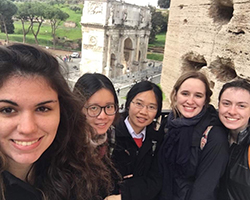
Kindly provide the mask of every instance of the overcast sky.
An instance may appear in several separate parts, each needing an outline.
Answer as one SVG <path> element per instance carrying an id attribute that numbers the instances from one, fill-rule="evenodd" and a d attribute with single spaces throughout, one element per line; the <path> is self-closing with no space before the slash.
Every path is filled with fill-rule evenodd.
<path id="1" fill-rule="evenodd" d="M 142 5 L 147 6 L 149 4 L 156 7 L 157 5 L 158 0 L 126 0 L 124 1 L 132 4 Z"/>

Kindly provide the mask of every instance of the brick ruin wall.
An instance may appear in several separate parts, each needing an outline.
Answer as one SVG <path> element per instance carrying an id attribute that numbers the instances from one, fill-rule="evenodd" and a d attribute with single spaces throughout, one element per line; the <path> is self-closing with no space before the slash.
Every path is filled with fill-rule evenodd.
<path id="1" fill-rule="evenodd" d="M 173 86 L 178 77 L 184 72 L 188 70 L 199 70 L 205 73 L 209 79 L 213 94 L 211 103 L 217 108 L 218 101 L 217 100 L 218 94 L 223 84 L 238 77 L 250 80 L 250 0 L 172 0 L 171 2 L 168 29 L 166 40 L 161 80 L 161 86 L 166 97 L 163 104 L 163 109 L 168 109 L 170 104 L 169 96 Z"/>

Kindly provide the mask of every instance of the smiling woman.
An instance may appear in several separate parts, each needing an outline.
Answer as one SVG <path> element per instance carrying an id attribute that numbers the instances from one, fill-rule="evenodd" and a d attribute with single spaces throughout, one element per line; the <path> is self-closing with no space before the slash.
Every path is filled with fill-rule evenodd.
<path id="1" fill-rule="evenodd" d="M 158 152 L 163 136 L 155 130 L 154 122 L 160 116 L 162 105 L 162 91 L 157 85 L 149 81 L 142 81 L 142 82 L 135 84 L 129 91 L 126 98 L 125 109 L 125 117 L 120 119 L 119 120 L 115 127 L 115 147 L 112 154 L 112 159 L 115 166 L 122 176 L 122 182 L 117 185 L 114 195 L 106 198 L 107 200 L 111 199 L 124 200 L 158 200 L 158 196 L 161 189 L 161 179 L 158 168 Z"/>
<path id="2" fill-rule="evenodd" d="M 60 119 L 60 110 L 58 97 L 57 93 L 51 88 L 46 79 L 39 77 L 35 78 L 31 76 L 26 77 L 15 75 L 17 76 L 12 76 L 5 81 L 3 86 L 0 89 L 0 118 L 1 122 L 0 126 L 1 132 L 0 136 L 1 150 L 6 154 L 9 165 L 8 167 L 8 171 L 20 179 L 25 180 L 26 176 L 32 165 L 52 143 L 55 138 Z"/>
<path id="3" fill-rule="evenodd" d="M 14 44 L 10 46 L 0 47 L 0 163 L 0 199 L 11 200 L 58 200 L 65 199 L 69 200 L 74 199 L 93 200 L 100 199 L 98 188 L 100 187 L 108 193 L 110 185 L 110 176 L 109 171 L 99 158 L 91 144 L 89 139 L 93 133 L 84 116 L 81 111 L 81 101 L 73 95 L 63 76 L 57 59 L 44 50 L 37 47 L 21 44 Z"/>
<path id="4" fill-rule="evenodd" d="M 249 198 L 250 194 L 250 132 L 249 128 L 250 110 L 250 84 L 245 80 L 240 79 L 224 84 L 219 94 L 219 116 L 223 124 L 229 129 L 229 133 L 230 155 L 228 165 L 226 171 L 223 178 L 222 185 L 220 192 L 220 200 L 244 200 Z"/>
<path id="5" fill-rule="evenodd" d="M 221 177 L 225 169 L 228 158 L 228 150 L 226 129 L 222 125 L 218 117 L 217 112 L 213 106 L 209 104 L 212 93 L 209 86 L 209 83 L 205 75 L 197 71 L 190 71 L 180 76 L 173 87 L 170 97 L 172 110 L 166 119 L 163 119 L 160 129 L 165 136 L 160 152 L 160 163 L 163 180 L 163 188 L 161 193 L 160 200 L 179 200 L 183 199 L 188 200 L 216 200 L 219 183 Z"/>

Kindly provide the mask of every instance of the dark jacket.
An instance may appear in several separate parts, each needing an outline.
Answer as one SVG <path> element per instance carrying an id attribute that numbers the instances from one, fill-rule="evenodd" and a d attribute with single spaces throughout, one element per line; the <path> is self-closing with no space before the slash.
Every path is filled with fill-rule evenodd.
<path id="1" fill-rule="evenodd" d="M 3 174 L 3 178 L 5 185 L 6 188 L 5 193 L 6 200 L 41 200 L 42 198 L 41 193 L 32 186 L 29 184 L 17 178 L 13 175 L 10 173 L 6 171 L 4 171 Z"/>
<path id="2" fill-rule="evenodd" d="M 158 199 L 157 196 L 161 189 L 161 178 L 159 174 L 158 166 L 157 153 L 161 142 L 164 137 L 157 132 L 156 132 L 151 125 L 147 127 L 146 133 L 146 137 L 140 149 L 139 148 L 128 131 L 126 125 L 122 119 L 117 126 L 115 130 L 116 134 L 116 145 L 113 152 L 112 159 L 116 167 L 123 177 L 130 174 L 134 174 L 132 178 L 128 178 L 123 180 L 120 185 L 120 189 L 122 197 L 122 200 L 149 200 Z"/>
<path id="3" fill-rule="evenodd" d="M 190 147 L 190 158 L 189 163 L 186 169 L 186 174 L 180 174 L 176 168 L 174 171 L 173 190 L 171 190 L 172 194 L 172 197 L 168 194 L 165 193 L 166 189 L 162 188 L 161 200 L 216 200 L 218 195 L 218 191 L 219 181 L 223 174 L 227 165 L 228 157 L 227 132 L 223 125 L 221 123 L 213 106 L 209 106 L 204 115 L 195 127 L 194 127 L 192 135 L 192 143 Z M 201 143 L 201 139 L 207 127 L 212 125 L 213 126 L 208 135 L 207 142 L 202 150 L 200 147 Z M 166 169 L 170 168 L 167 165 L 165 168 Z M 162 157 L 158 159 L 162 159 L 164 165 L 164 162 Z M 168 130 L 162 128 L 160 130 Z M 168 187 L 167 185 L 164 187 Z"/>
<path id="4" fill-rule="evenodd" d="M 238 141 L 238 144 L 234 143 L 230 146 L 230 154 L 228 166 L 222 181 L 220 195 L 220 200 L 245 200 L 250 199 L 250 171 L 248 163 L 248 150 L 250 143 L 250 132 L 249 127 L 246 131 L 246 137 L 244 137 L 244 139 Z"/>

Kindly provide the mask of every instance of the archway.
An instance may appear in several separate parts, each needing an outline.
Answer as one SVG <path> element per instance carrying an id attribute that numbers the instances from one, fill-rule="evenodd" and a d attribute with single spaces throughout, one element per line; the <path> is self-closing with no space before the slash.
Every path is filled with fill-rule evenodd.
<path id="1" fill-rule="evenodd" d="M 124 41 L 123 57 L 123 61 L 124 69 L 123 73 L 127 73 L 129 77 L 130 70 L 129 72 L 130 69 L 131 61 L 132 50 L 133 52 L 134 48 L 133 50 L 133 44 L 131 39 L 130 38 L 126 38 Z"/>

